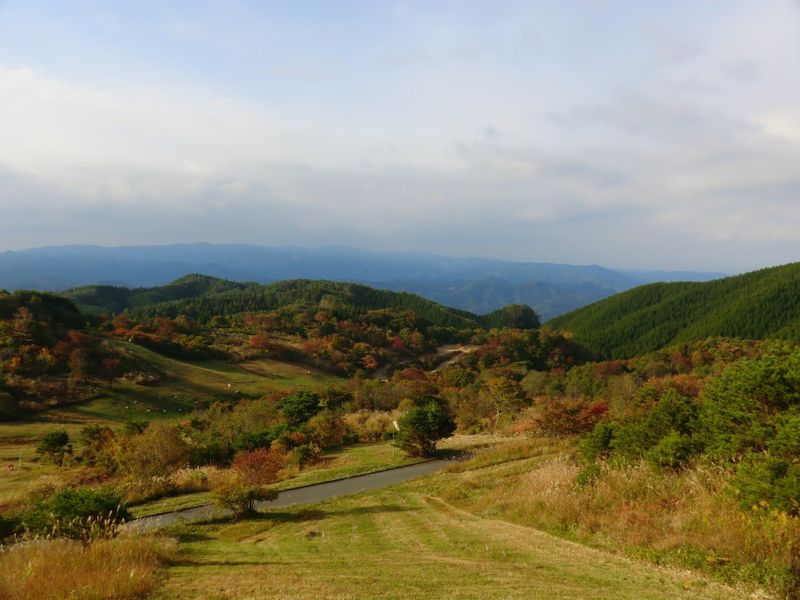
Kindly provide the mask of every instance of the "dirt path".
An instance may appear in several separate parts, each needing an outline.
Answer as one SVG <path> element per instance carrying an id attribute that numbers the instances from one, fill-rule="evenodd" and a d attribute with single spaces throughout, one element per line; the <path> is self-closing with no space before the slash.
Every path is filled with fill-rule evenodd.
<path id="1" fill-rule="evenodd" d="M 440 364 L 433 370 L 434 372 L 439 371 L 456 362 L 464 356 L 473 352 L 478 349 L 478 346 L 470 345 L 446 345 L 442 346 L 437 349 L 437 355 L 451 355 L 449 358 Z"/>
<path id="2" fill-rule="evenodd" d="M 437 372 L 454 363 L 461 359 L 465 355 L 478 350 L 478 346 L 459 344 L 445 344 L 437 348 L 435 354 L 440 357 L 447 356 L 445 360 L 433 369 L 431 372 Z M 394 365 L 388 363 L 381 366 L 377 369 L 371 375 L 373 379 L 385 380 L 389 377 L 390 371 Z"/>

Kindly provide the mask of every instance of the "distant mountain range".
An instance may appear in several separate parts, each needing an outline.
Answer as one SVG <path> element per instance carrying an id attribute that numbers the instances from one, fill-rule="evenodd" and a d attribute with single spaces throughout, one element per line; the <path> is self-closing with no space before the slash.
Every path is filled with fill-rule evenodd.
<path id="1" fill-rule="evenodd" d="M 56 291 L 79 286 L 100 284 L 133 287 L 160 286 L 193 272 L 230 280 L 266 283 L 288 279 L 321 279 L 356 282 L 390 290 L 413 292 L 443 305 L 481 314 L 512 304 L 529 304 L 545 320 L 624 290 L 653 281 L 704 281 L 724 275 L 720 273 L 674 272 L 626 272 L 593 265 L 582 266 L 531 262 L 517 262 L 477 258 L 455 258 L 415 252 L 403 253 L 369 251 L 346 247 L 324 247 L 311 249 L 287 246 L 275 247 L 232 244 L 227 245 L 198 243 L 155 246 L 102 247 L 98 246 L 52 246 L 19 251 L 0 252 L 0 290 L 30 289 Z"/>
<path id="2" fill-rule="evenodd" d="M 663 348 L 669 345 L 720 336 L 754 339 L 778 338 L 800 342 L 800 262 L 702 283 L 683 282 L 650 284 L 627 291 L 553 319 L 547 325 L 552 328 L 571 332 L 577 342 L 604 356 L 614 358 L 632 357 Z"/>

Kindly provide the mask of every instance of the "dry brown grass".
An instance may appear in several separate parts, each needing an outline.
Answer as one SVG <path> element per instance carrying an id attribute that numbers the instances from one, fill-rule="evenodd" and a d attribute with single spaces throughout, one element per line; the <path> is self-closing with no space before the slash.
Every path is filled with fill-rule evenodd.
<path id="1" fill-rule="evenodd" d="M 644 463 L 615 468 L 603 465 L 594 481 L 578 487 L 576 481 L 581 469 L 569 452 L 553 440 L 531 440 L 480 453 L 475 458 L 452 469 L 461 480 L 461 485 L 442 489 L 445 497 L 472 512 L 535 527 L 609 550 L 627 552 L 663 563 L 704 569 L 731 581 L 750 580 L 777 590 L 791 585 L 792 547 L 800 547 L 800 521 L 764 507 L 747 512 L 741 510 L 726 484 L 726 475 L 722 470 L 703 466 L 677 473 L 655 470 Z M 514 458 L 513 464 L 502 462 Z"/>
<path id="2" fill-rule="evenodd" d="M 368 411 L 365 410 L 354 413 L 349 413 L 344 416 L 344 420 L 348 428 L 358 435 L 360 441 L 365 442 L 373 442 L 381 440 L 384 434 L 394 430 L 392 422 L 400 418 L 401 414 L 399 410 L 389 411 Z"/>
<path id="3" fill-rule="evenodd" d="M 452 439 L 474 439 L 483 443 L 474 443 L 472 447 L 462 445 L 464 449 L 478 449 L 470 460 L 460 463 L 456 463 L 448 468 L 452 472 L 460 472 L 469 471 L 486 467 L 535 457 L 550 456 L 556 453 L 571 453 L 572 443 L 562 438 L 526 437 L 512 438 L 488 435 L 460 435 Z M 446 440 L 438 446 L 442 448 L 459 447 Z"/>
<path id="4" fill-rule="evenodd" d="M 105 540 L 97 540 L 85 547 L 80 542 L 64 539 L 32 541 L 7 547 L 0 552 L 0 600 L 112 599 L 121 600 L 144 598 L 158 586 L 162 579 L 161 567 L 177 556 L 177 543 L 172 538 L 149 536 L 126 536 Z"/>
<path id="5" fill-rule="evenodd" d="M 123 496 L 126 502 L 131 505 L 137 505 L 165 497 L 208 491 L 211 487 L 211 481 L 221 469 L 213 466 L 204 466 L 192 468 L 182 468 L 168 474 L 143 478 L 131 478 L 118 484 L 117 489 Z"/>

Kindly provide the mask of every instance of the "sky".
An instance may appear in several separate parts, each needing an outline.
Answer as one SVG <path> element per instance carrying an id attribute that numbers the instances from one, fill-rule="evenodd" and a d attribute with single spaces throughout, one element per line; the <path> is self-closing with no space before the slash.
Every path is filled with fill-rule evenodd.
<path id="1" fill-rule="evenodd" d="M 207 242 L 314 246 L 340 244 L 372 249 L 650 269 L 684 269 L 738 272 L 800 260 L 800 0 L 541 1 L 341 0 L 274 2 L 0 0 L 0 250 L 78 243 L 113 245 Z"/>

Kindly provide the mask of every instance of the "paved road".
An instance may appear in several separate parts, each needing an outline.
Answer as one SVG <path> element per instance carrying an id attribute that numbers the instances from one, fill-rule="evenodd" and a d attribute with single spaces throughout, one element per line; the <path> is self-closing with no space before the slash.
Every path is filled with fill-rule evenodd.
<path id="1" fill-rule="evenodd" d="M 407 481 L 414 478 L 432 473 L 451 463 L 451 461 L 437 459 L 384 471 L 352 477 L 335 481 L 281 491 L 274 500 L 257 503 L 257 509 L 262 510 L 300 504 L 306 504 L 337 497 L 350 495 Z M 222 517 L 229 516 L 230 512 L 211 505 L 140 518 L 128 523 L 126 527 L 137 530 L 147 530 L 182 523 L 191 523 L 207 521 Z"/>

